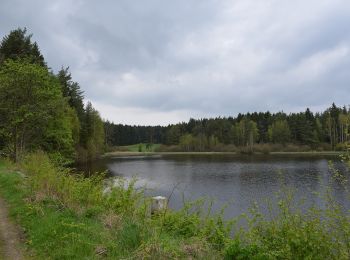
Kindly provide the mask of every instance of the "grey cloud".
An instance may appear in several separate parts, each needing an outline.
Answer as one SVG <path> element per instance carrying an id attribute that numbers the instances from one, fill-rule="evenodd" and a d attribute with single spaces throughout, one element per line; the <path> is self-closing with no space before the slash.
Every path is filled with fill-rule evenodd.
<path id="1" fill-rule="evenodd" d="M 74 79 L 79 82 L 85 91 L 86 97 L 96 103 L 104 117 L 117 122 L 139 123 L 137 119 L 149 124 L 165 124 L 179 119 L 184 120 L 197 116 L 226 116 L 249 111 L 297 111 L 306 107 L 318 109 L 327 107 L 333 102 L 346 105 L 349 94 L 350 70 L 350 5 L 346 0 L 304 1 L 283 1 L 271 0 L 258 2 L 253 0 L 227 1 L 207 0 L 203 1 L 185 0 L 175 1 L 153 0 L 146 1 L 112 0 L 100 2 L 90 1 L 18 1 L 3 0 L 0 4 L 0 37 L 19 26 L 26 26 L 38 42 L 50 66 L 56 71 L 61 65 L 70 66 Z"/>

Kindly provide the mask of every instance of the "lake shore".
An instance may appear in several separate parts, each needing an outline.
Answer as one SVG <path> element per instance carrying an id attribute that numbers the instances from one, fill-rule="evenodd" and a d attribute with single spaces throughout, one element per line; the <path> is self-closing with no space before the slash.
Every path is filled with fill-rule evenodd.
<path id="1" fill-rule="evenodd" d="M 25 232 L 23 239 L 23 246 L 36 259 L 166 259 L 293 259 L 296 255 L 303 259 L 349 259 L 348 235 L 350 231 L 349 216 L 333 206 L 304 212 L 299 208 L 292 212 L 289 198 L 280 200 L 276 209 L 276 215 L 272 221 L 257 208 L 252 208 L 251 216 L 246 214 L 226 221 L 223 217 L 223 211 L 210 215 L 212 208 L 208 211 L 200 201 L 184 202 L 183 208 L 176 210 L 169 209 L 157 214 L 149 214 L 150 198 L 132 182 L 126 183 L 124 178 L 110 187 L 112 192 L 103 192 L 105 185 L 100 178 L 85 178 L 69 173 L 68 169 L 57 167 L 46 154 L 39 152 L 27 155 L 21 163 L 16 165 L 5 160 L 0 162 L 0 195 L 8 205 L 10 214 L 16 222 Z M 237 224 L 240 219 L 253 224 L 242 230 Z"/>
<path id="2" fill-rule="evenodd" d="M 323 152 L 318 151 L 300 152 L 271 152 L 267 154 L 262 153 L 244 154 L 237 152 L 141 152 L 119 151 L 115 151 L 113 152 L 109 152 L 105 153 L 102 157 L 113 157 L 136 156 L 143 156 L 166 155 L 238 155 L 242 156 L 261 155 L 271 156 L 278 155 L 276 156 L 285 155 L 310 156 L 336 156 L 341 154 L 344 152 L 338 151 L 321 151 Z"/>

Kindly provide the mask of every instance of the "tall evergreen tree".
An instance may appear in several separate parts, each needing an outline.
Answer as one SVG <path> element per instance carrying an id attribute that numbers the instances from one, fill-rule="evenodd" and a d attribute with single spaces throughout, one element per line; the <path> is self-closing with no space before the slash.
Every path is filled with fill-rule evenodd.
<path id="1" fill-rule="evenodd" d="M 46 67 L 46 63 L 43 56 L 40 51 L 38 46 L 36 42 L 32 42 L 31 38 L 33 35 L 27 35 L 27 31 L 26 28 L 23 29 L 19 28 L 12 31 L 6 36 L 2 39 L 0 46 L 0 67 L 4 62 L 5 60 L 10 59 L 14 60 L 21 59 L 19 60 L 27 59 L 30 63 L 34 63 Z"/>
<path id="2" fill-rule="evenodd" d="M 73 108 L 74 108 L 77 113 L 78 117 L 81 123 L 83 121 L 84 113 L 84 107 L 83 98 L 84 100 L 83 92 L 77 82 L 73 82 L 72 79 L 71 73 L 69 71 L 69 67 L 65 68 L 62 67 L 60 71 L 58 72 L 57 77 L 61 85 L 62 91 L 64 97 L 67 97 L 69 105 Z"/>
<path id="3" fill-rule="evenodd" d="M 104 151 L 105 145 L 105 136 L 104 124 L 97 110 L 95 110 L 90 102 L 88 102 L 85 109 L 84 122 L 84 127 L 82 130 L 82 137 L 81 141 L 83 145 L 86 150 L 86 154 L 82 155 L 78 155 L 86 158 L 79 158 L 82 160 L 92 160 L 96 158 L 100 154 Z"/>

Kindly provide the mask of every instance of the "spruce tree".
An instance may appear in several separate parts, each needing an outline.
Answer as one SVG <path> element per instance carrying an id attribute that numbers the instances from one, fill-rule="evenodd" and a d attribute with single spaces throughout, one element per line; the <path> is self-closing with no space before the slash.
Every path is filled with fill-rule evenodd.
<path id="1" fill-rule="evenodd" d="M 31 34 L 27 35 L 27 29 L 18 28 L 18 29 L 12 31 L 6 36 L 2 39 L 0 46 L 0 66 L 8 59 L 17 60 L 21 59 L 25 59 L 32 63 L 37 64 L 41 66 L 46 67 L 46 63 L 43 56 L 40 51 L 38 46 L 36 42 L 32 42 L 31 38 L 32 36 Z"/>

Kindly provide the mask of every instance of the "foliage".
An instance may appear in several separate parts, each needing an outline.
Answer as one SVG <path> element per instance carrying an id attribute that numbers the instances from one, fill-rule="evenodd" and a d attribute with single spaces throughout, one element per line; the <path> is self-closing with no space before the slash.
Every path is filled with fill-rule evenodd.
<path id="1" fill-rule="evenodd" d="M 201 152 L 202 151 L 213 150 L 217 150 L 217 148 L 221 145 L 218 140 L 218 138 L 214 136 L 206 137 L 205 135 L 201 134 L 194 136 L 190 134 L 186 134 L 182 136 L 181 135 L 179 145 L 182 151 L 187 151 L 185 152 L 193 151 L 197 151 Z"/>
<path id="2" fill-rule="evenodd" d="M 2 39 L 0 46 L 0 67 L 7 59 L 16 60 L 27 59 L 30 63 L 37 64 L 46 68 L 46 64 L 43 56 L 40 52 L 39 48 L 36 42 L 32 43 L 31 39 L 32 35 L 27 35 L 26 36 L 27 32 L 26 28 L 23 29 L 19 28 L 12 31 L 6 36 Z"/>
<path id="3" fill-rule="evenodd" d="M 25 60 L 7 60 L 2 66 L 0 70 L 0 113 L 1 117 L 0 126 L 1 130 L 0 134 L 7 149 L 15 161 L 26 150 L 31 150 L 40 148 L 50 152 L 58 152 L 67 157 L 71 157 L 73 153 L 72 124 L 72 117 L 74 117 L 62 96 L 58 83 L 54 77 L 44 67 L 34 64 L 32 64 Z"/>
<path id="4" fill-rule="evenodd" d="M 245 117 L 238 123 L 234 124 L 232 130 L 233 142 L 235 145 L 248 146 L 252 147 L 258 138 L 259 132 L 258 134 L 257 124 L 253 121 L 246 117 Z"/>
<path id="5" fill-rule="evenodd" d="M 139 143 L 137 144 L 125 146 L 111 147 L 112 151 L 133 152 L 154 152 L 158 150 L 160 146 L 160 144 L 144 143 Z"/>
<path id="6" fill-rule="evenodd" d="M 349 216 L 339 211 L 334 212 L 330 209 L 323 211 L 319 209 L 313 208 L 304 213 L 297 209 L 292 210 L 289 204 L 289 199 L 284 199 L 279 202 L 279 214 L 270 220 L 257 211 L 253 212 L 252 218 L 249 219 L 250 227 L 247 231 L 243 231 L 236 239 L 230 242 L 225 252 L 227 259 L 348 259 L 349 255 L 349 245 L 348 237 L 350 229 L 349 222 Z"/>
<path id="7" fill-rule="evenodd" d="M 198 241 L 212 241 L 223 246 L 223 238 L 229 235 L 225 225 L 216 226 L 216 223 L 222 222 L 221 216 L 216 218 L 208 218 L 203 222 L 197 212 L 192 214 L 189 203 L 184 210 L 179 212 L 168 212 L 152 216 L 148 213 L 149 205 L 149 200 L 144 197 L 142 190 L 135 190 L 135 180 L 128 182 L 122 178 L 105 183 L 100 176 L 88 178 L 73 174 L 67 169 L 57 167 L 52 164 L 46 154 L 39 152 L 27 156 L 20 166 L 25 173 L 27 178 L 23 179 L 17 174 L 4 174 L 0 168 L 0 187 L 12 192 L 6 198 L 11 200 L 12 194 L 17 193 L 22 196 L 15 201 L 13 206 L 20 208 L 20 213 L 15 214 L 27 231 L 26 239 L 29 247 L 34 248 L 40 258 L 48 257 L 53 258 L 84 258 L 93 256 L 98 257 L 96 252 L 102 251 L 111 259 L 134 256 L 142 257 L 148 255 L 150 259 L 156 255 L 171 255 L 183 258 L 187 256 L 196 255 L 209 254 L 210 245 L 206 242 L 202 242 L 197 246 Z M 175 231 L 174 227 L 183 227 L 181 232 Z M 194 248 L 192 252 L 192 241 L 196 241 Z M 7 183 L 13 179 L 16 179 L 16 183 Z M 57 245 L 66 249 L 58 250 Z M 218 251 L 211 251 L 218 256 Z M 174 226 L 168 224 L 173 222 Z"/>
<path id="8" fill-rule="evenodd" d="M 71 73 L 69 72 L 69 68 L 61 68 L 57 75 L 57 78 L 60 83 L 62 90 L 63 97 L 67 97 L 69 105 L 75 110 L 79 119 L 80 123 L 81 124 L 82 124 L 84 115 L 84 107 L 83 98 L 84 100 L 83 92 L 77 82 L 73 82 L 72 79 Z"/>
<path id="9" fill-rule="evenodd" d="M 92 160 L 96 158 L 100 154 L 104 152 L 105 143 L 105 139 L 104 124 L 100 116 L 98 111 L 93 108 L 91 102 L 88 102 L 86 106 L 83 120 L 83 124 L 84 128 L 82 129 L 81 138 L 81 143 L 84 149 L 86 149 L 86 158 L 80 158 L 80 161 Z"/>
<path id="10" fill-rule="evenodd" d="M 89 102 L 84 109 L 83 93 L 78 83 L 73 81 L 68 68 L 62 68 L 56 76 L 47 67 L 43 57 L 36 42 L 33 43 L 31 39 L 32 35 L 27 35 L 26 29 L 17 28 L 4 37 L 0 45 L 0 150 L 8 154 L 16 161 L 24 152 L 41 149 L 51 153 L 51 157 L 58 161 L 69 163 L 75 158 L 83 161 L 95 159 L 99 155 L 104 152 L 105 145 L 105 133 L 104 124 L 99 114 Z"/>
<path id="11" fill-rule="evenodd" d="M 304 112 L 287 114 L 283 112 L 274 113 L 266 112 L 259 112 L 239 114 L 235 117 L 202 119 L 190 119 L 189 121 L 167 126 L 135 126 L 116 124 L 105 122 L 107 144 L 111 146 L 129 145 L 141 143 L 162 143 L 162 150 L 175 151 L 185 151 L 189 152 L 198 151 L 234 151 L 232 145 L 236 146 L 240 150 L 251 153 L 254 145 L 273 144 L 277 144 L 290 145 L 302 147 L 311 147 L 312 150 L 322 151 L 327 150 L 344 149 L 349 138 L 350 116 L 350 112 L 346 107 L 341 108 L 332 103 L 332 106 L 321 113 L 314 113 L 307 109 Z M 213 145 L 213 139 L 216 145 Z"/>
<path id="12" fill-rule="evenodd" d="M 286 120 L 279 120 L 275 122 L 268 128 L 268 133 L 270 141 L 274 143 L 278 143 L 285 144 L 289 142 L 290 140 L 291 135 L 290 130 L 288 124 Z"/>

